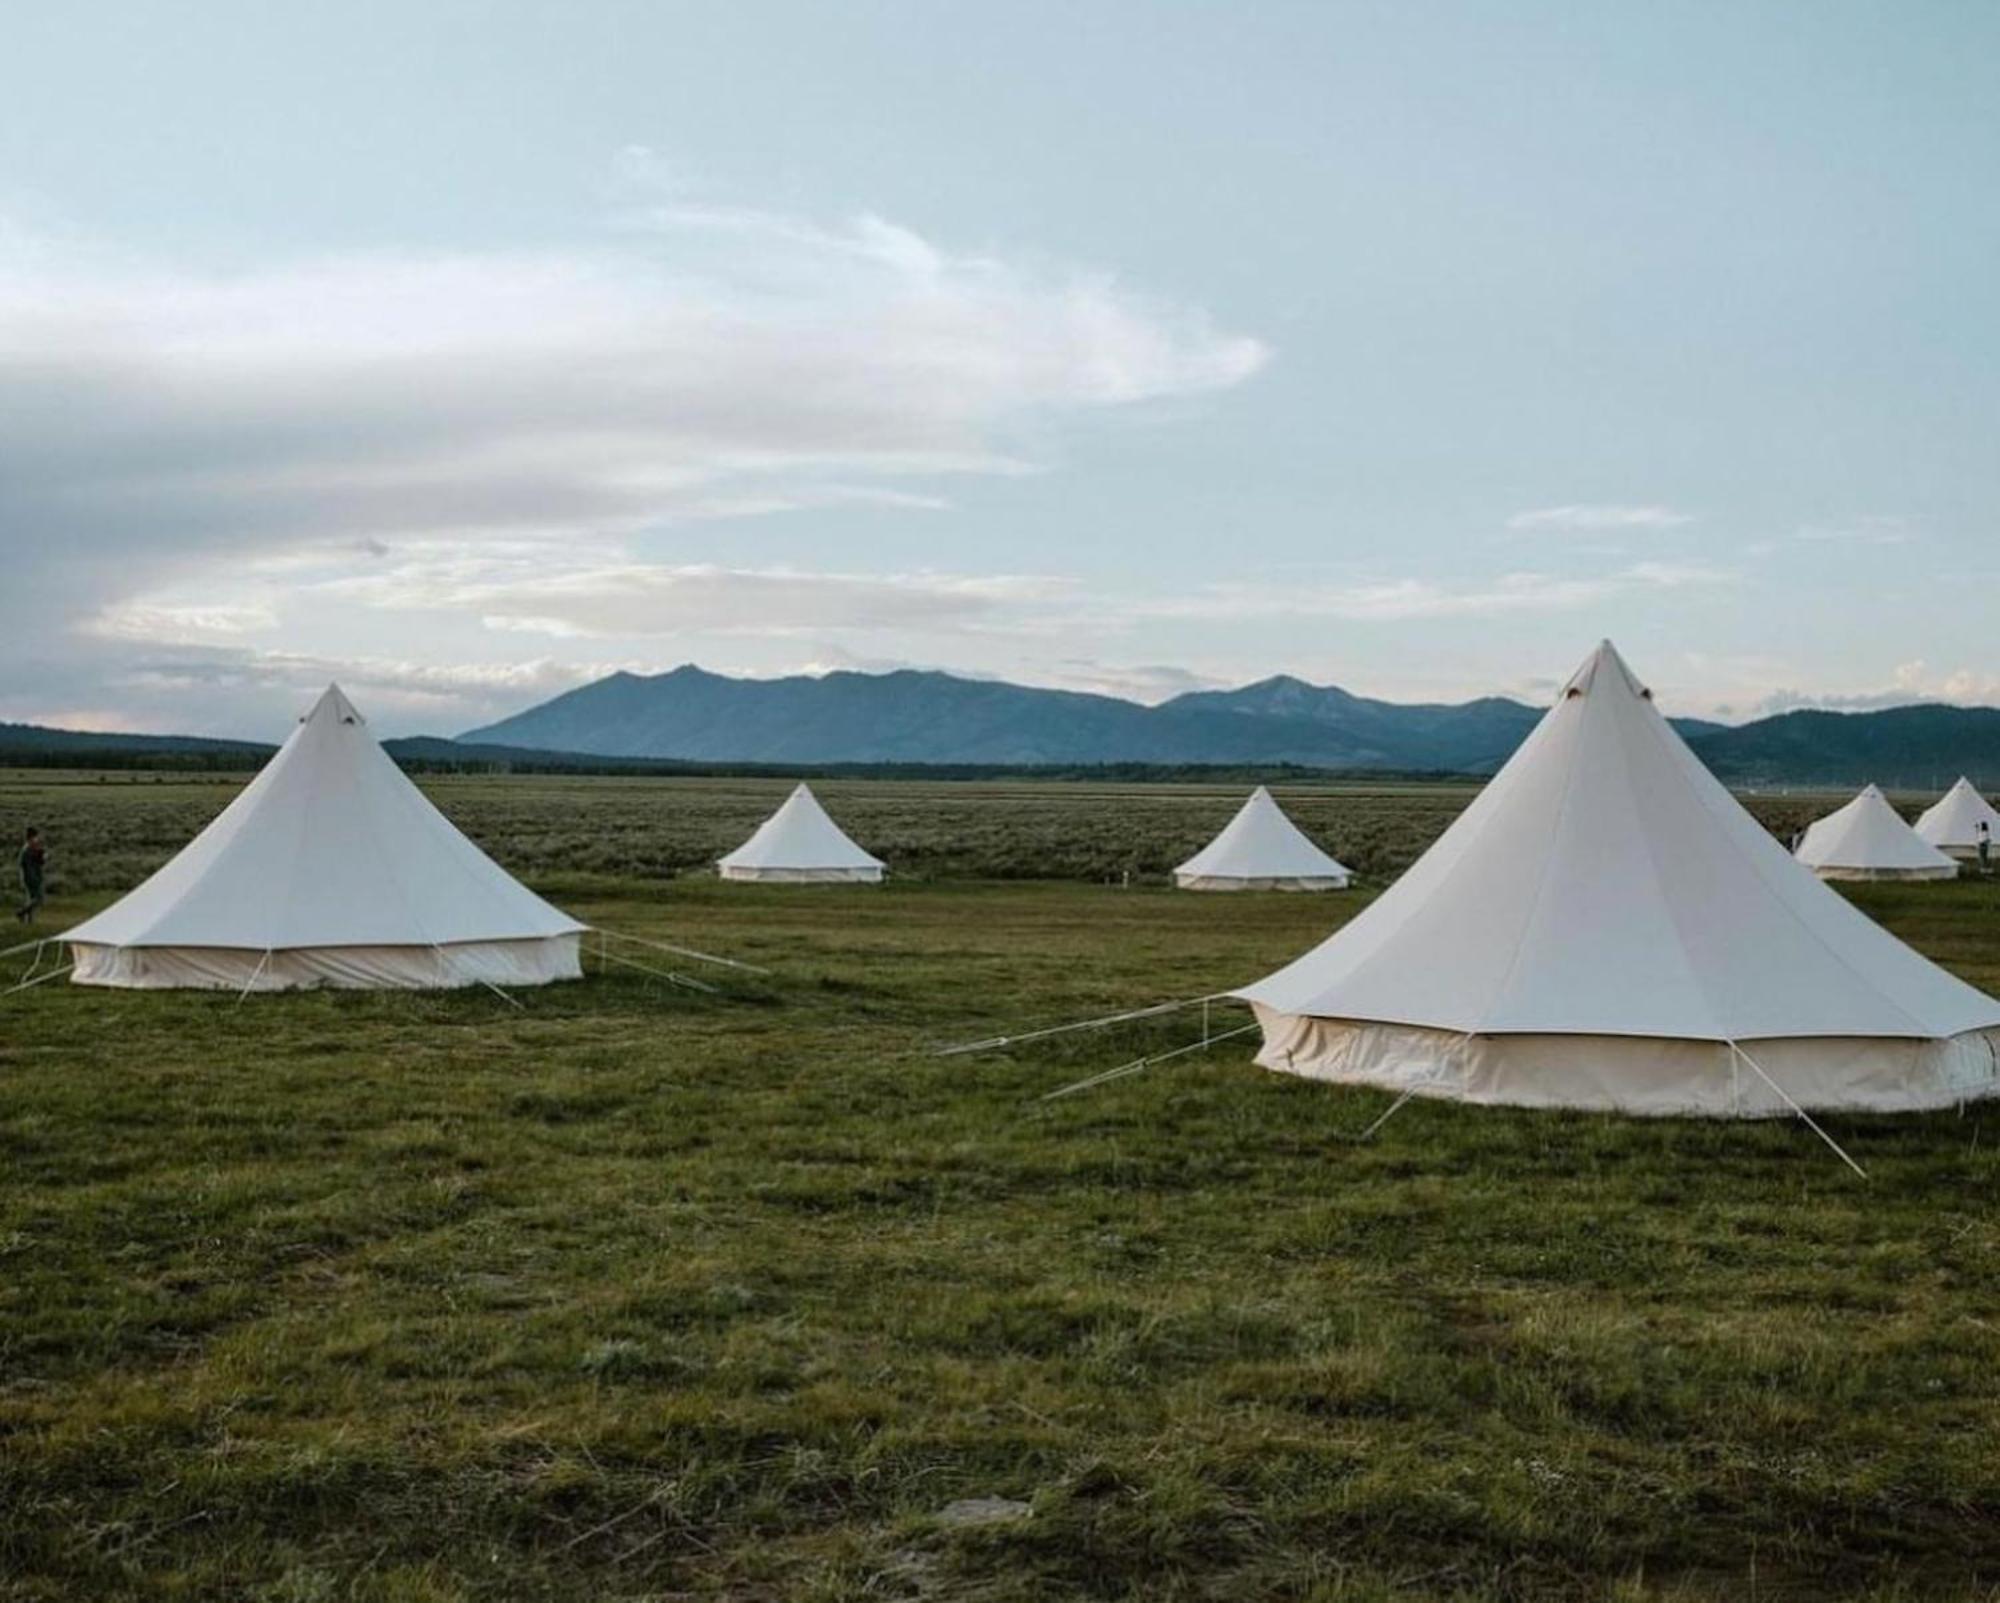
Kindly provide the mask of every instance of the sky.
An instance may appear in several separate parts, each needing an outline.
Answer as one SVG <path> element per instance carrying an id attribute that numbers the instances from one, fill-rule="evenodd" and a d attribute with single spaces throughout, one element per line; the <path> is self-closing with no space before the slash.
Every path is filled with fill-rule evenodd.
<path id="1" fill-rule="evenodd" d="M 2000 421 L 2000 9 L 1977 0 L 1509 4 L 1150 0 L 351 1 L 338 7 L 66 2 L 9 11 L 0 168 L 0 720 L 272 738 L 334 677 L 386 733 L 458 733 L 617 668 L 761 674 L 924 666 L 1146 700 L 1283 673 L 1394 699 L 1545 698 L 1598 638 L 1611 636 L 1671 710 L 1738 720 L 1793 706 L 1999 701 Z"/>

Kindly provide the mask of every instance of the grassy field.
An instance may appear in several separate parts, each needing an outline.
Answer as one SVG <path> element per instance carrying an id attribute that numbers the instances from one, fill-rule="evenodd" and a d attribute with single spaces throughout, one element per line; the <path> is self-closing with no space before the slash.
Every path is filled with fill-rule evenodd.
<path id="1" fill-rule="evenodd" d="M 705 997 L 618 968 L 508 1004 L 490 995 L 131 996 L 46 985 L 0 1005 L 0 1597 L 334 1599 L 1967 1599 L 2000 1597 L 2000 1121 L 1993 1112 L 1831 1121 L 1873 1178 L 1858 1182 L 1802 1129 L 1410 1106 L 1367 1145 L 1354 1140 L 1387 1100 L 1257 1072 L 1234 1043 L 1060 1103 L 1038 1094 L 1199 1028 L 1186 1017 L 981 1058 L 935 1058 L 936 1043 L 1208 990 L 1259 975 L 1320 937 L 1363 897 L 1204 897 L 1098 881 L 1158 872 L 1229 814 L 1233 793 L 1135 788 L 827 785 L 834 812 L 910 874 L 879 890 L 727 886 L 675 873 L 741 837 L 775 797 L 762 783 L 452 779 L 432 793 L 495 852 L 581 918 L 770 965 Z M 41 822 L 65 873 L 50 925 L 99 905 L 227 799 L 216 784 L 0 776 L 0 828 Z M 2000 889 L 1968 884 L 1858 890 L 1867 910 L 1978 984 L 2000 989 Z M 1294 806 L 1331 847 L 1379 879 L 1423 846 L 1463 793 L 1327 791 Z M 981 1524 L 948 1512 L 969 1498 L 1013 1499 L 1027 1511 Z"/>

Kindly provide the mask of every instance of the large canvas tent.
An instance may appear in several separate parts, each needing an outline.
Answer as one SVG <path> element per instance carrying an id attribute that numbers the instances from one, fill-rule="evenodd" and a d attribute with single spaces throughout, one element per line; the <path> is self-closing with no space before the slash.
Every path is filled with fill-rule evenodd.
<path id="1" fill-rule="evenodd" d="M 1921 815 L 1914 826 L 1916 834 L 1928 844 L 1954 858 L 1964 859 L 1976 857 L 1983 826 L 1994 847 L 2000 850 L 2000 814 L 1968 779 L 1961 776 L 1944 796 Z"/>
<path id="2" fill-rule="evenodd" d="M 1794 855 L 1823 879 L 1866 880 L 1932 880 L 1956 878 L 1958 863 L 1922 839 L 1895 811 L 1876 786 L 1870 784 L 1848 803 L 1807 827 Z"/>
<path id="3" fill-rule="evenodd" d="M 1176 884 L 1182 889 L 1207 890 L 1269 889 L 1307 891 L 1343 889 L 1352 877 L 1345 867 L 1324 852 L 1297 828 L 1264 786 L 1259 786 L 1225 828 L 1202 850 L 1174 870 Z"/>
<path id="4" fill-rule="evenodd" d="M 1939 969 L 1867 918 L 1795 861 L 1700 764 L 1607 641 L 1589 657 L 1521 748 L 1423 857 L 1386 892 L 1318 948 L 1241 992 L 1262 1025 L 1261 1065 L 1306 1076 L 1473 1102 L 1622 1110 L 1635 1113 L 1763 1116 L 1800 1108 L 1914 1109 L 1943 1106 L 2000 1090 L 2000 1003 Z"/>
<path id="5" fill-rule="evenodd" d="M 190 987 L 269 991 L 302 987 L 411 988 L 538 984 L 579 977 L 581 925 L 521 886 L 452 825 L 387 757 L 339 686 L 331 686 L 257 776 L 187 847 L 128 895 L 59 938 L 71 949 L 76 983 L 139 988 Z"/>
<path id="6" fill-rule="evenodd" d="M 879 883 L 886 865 L 852 842 L 827 814 L 807 784 L 801 783 L 771 817 L 741 846 L 717 861 L 722 879 L 786 883 Z"/>

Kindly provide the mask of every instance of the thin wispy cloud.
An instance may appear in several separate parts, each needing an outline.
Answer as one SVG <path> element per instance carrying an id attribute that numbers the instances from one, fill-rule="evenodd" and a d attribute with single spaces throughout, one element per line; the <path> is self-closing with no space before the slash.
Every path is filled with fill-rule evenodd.
<path id="1" fill-rule="evenodd" d="M 476 555 L 415 561 L 362 577 L 328 581 L 321 591 L 395 612 L 455 612 L 479 616 L 490 627 L 562 637 L 644 638 L 688 633 L 777 635 L 829 630 L 957 627 L 1040 603 L 1063 600 L 1075 592 L 1075 582 L 1058 577 L 1027 575 L 966 575 L 932 572 L 876 575 L 781 568 L 738 568 L 715 564 L 678 565 L 619 562 L 563 567 L 540 557 L 501 559 Z"/>
<path id="2" fill-rule="evenodd" d="M 1599 504 L 1569 504 L 1518 511 L 1505 519 L 1505 528 L 1518 532 L 1595 533 L 1657 531 L 1681 527 L 1694 521 L 1693 515 L 1663 505 Z"/>
<path id="3" fill-rule="evenodd" d="M 1893 546 L 1911 543 L 1919 536 L 1909 520 L 1899 515 L 1874 515 L 1839 524 L 1802 526 L 1793 533 L 1797 541 L 1824 545 Z"/>
<path id="4" fill-rule="evenodd" d="M 1142 600 L 1133 604 L 1138 611 L 1153 616 L 1243 621 L 1284 616 L 1317 616 L 1361 623 L 1493 617 L 1525 613 L 1577 611 L 1643 590 L 1725 585 L 1736 579 L 1728 570 L 1698 565 L 1647 562 L 1592 577 L 1531 572 L 1508 573 L 1486 582 L 1456 586 L 1410 577 L 1324 586 L 1217 585 L 1187 596 Z"/>

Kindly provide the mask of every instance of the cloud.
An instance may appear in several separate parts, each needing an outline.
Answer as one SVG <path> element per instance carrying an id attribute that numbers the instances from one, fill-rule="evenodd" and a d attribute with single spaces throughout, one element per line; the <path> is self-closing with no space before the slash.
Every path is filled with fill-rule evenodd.
<path id="1" fill-rule="evenodd" d="M 303 653 L 239 646 L 167 642 L 123 645 L 90 668 L 90 687 L 118 709 L 80 701 L 78 687 L 54 674 L 0 691 L 0 719 L 93 729 L 223 734 L 276 740 L 327 683 L 337 681 L 356 695 L 372 722 L 390 734 L 405 728 L 451 729 L 465 727 L 464 714 L 484 721 L 622 669 L 649 673 L 661 666 L 647 661 L 536 659 L 442 664 L 378 656 Z"/>
<path id="2" fill-rule="evenodd" d="M 1136 610 L 1153 617 L 1235 619 L 1310 616 L 1365 622 L 1494 617 L 1526 613 L 1570 611 L 1595 606 L 1636 591 L 1728 584 L 1736 577 L 1727 571 L 1692 564 L 1646 563 L 1598 576 L 1560 576 L 1531 572 L 1509 573 L 1479 585 L 1451 586 L 1413 577 L 1330 586 L 1219 585 L 1182 597 L 1137 602 Z"/>
<path id="3" fill-rule="evenodd" d="M 1921 658 L 1896 666 L 1889 685 L 1875 689 L 1849 692 L 1811 692 L 1788 688 L 1771 691 L 1752 707 L 1752 716 L 1766 716 L 1794 710 L 1865 711 L 1927 703 L 1983 706 L 2000 704 L 2000 673 L 1962 667 L 1935 673 Z"/>
<path id="4" fill-rule="evenodd" d="M 93 685 L 131 660 L 125 645 L 216 642 L 287 631 L 298 586 L 383 574 L 416 549 L 445 543 L 520 556 L 566 574 L 543 607 L 498 581 L 484 613 L 509 634 L 546 624 L 589 636 L 617 610 L 639 622 L 686 614 L 700 597 L 750 628 L 749 596 L 803 629 L 821 620 L 978 615 L 1001 599 L 972 584 L 914 574 L 879 581 L 726 568 L 641 569 L 635 542 L 655 531 L 814 511 L 926 515 L 947 507 L 949 482 L 1042 471 L 1042 449 L 1071 419 L 1224 392 L 1258 372 L 1269 356 L 1259 340 L 1217 328 L 1201 310 L 1137 292 L 1107 275 L 955 251 L 873 215 L 833 225 L 763 210 L 691 201 L 697 187 L 651 151 L 625 153 L 615 181 L 649 203 L 586 247 L 553 251 L 372 252 L 227 271 L 129 259 L 81 242 L 0 227 L 0 525 L 14 542 L 0 604 L 0 677 L 45 687 L 50 705 L 98 706 Z"/>
<path id="5" fill-rule="evenodd" d="M 1682 526 L 1694 521 L 1692 515 L 1659 505 L 1589 504 L 1570 504 L 1515 512 L 1505 520 L 1505 527 L 1512 531 L 1590 532 L 1660 530 Z"/>
<path id="6" fill-rule="evenodd" d="M 935 572 L 871 574 L 712 564 L 666 564 L 637 561 L 615 545 L 556 558 L 534 543 L 431 542 L 388 567 L 318 582 L 312 592 L 389 611 L 451 613 L 478 617 L 488 629 L 566 637 L 646 638 L 687 633 L 779 635 L 828 630 L 961 628 L 1000 619 L 1011 610 L 1064 600 L 1076 591 L 1074 580 L 1036 575 L 970 575 Z"/>
<path id="7" fill-rule="evenodd" d="M 1064 689 L 1083 691 L 1154 705 L 1189 692 L 1226 688 L 1242 681 L 1167 664 L 1116 665 L 1083 658 L 1067 658 L 1049 665 L 1037 675 L 1024 675 L 1024 680 Z"/>
<path id="8" fill-rule="evenodd" d="M 1821 544 L 1875 546 L 1892 546 L 1912 543 L 1918 536 L 1908 519 L 1900 515 L 1869 515 L 1841 525 L 1808 525 L 1795 530 L 1794 537 L 1798 541 Z"/>
<path id="9" fill-rule="evenodd" d="M 112 638 L 152 641 L 194 641 L 207 638 L 239 636 L 272 630 L 278 626 L 277 615 L 267 604 L 149 604 L 143 601 L 113 603 L 87 625 L 91 631 Z"/>
<path id="10" fill-rule="evenodd" d="M 62 532 L 66 546 L 116 547 L 154 574 L 192 559 L 311 541 L 382 542 L 410 536 L 629 532 L 659 524 L 873 500 L 935 507 L 938 495 L 903 481 L 1027 469 L 1012 440 L 1044 419 L 1225 388 L 1250 376 L 1266 358 L 1257 341 L 1216 332 L 1201 315 L 1132 297 L 1101 277 L 1050 277 L 944 251 L 877 219 L 834 230 L 747 212 L 717 249 L 713 218 L 666 211 L 654 230 L 613 253 L 351 257 L 232 277 L 15 264 L 0 269 L 1 524 Z"/>

